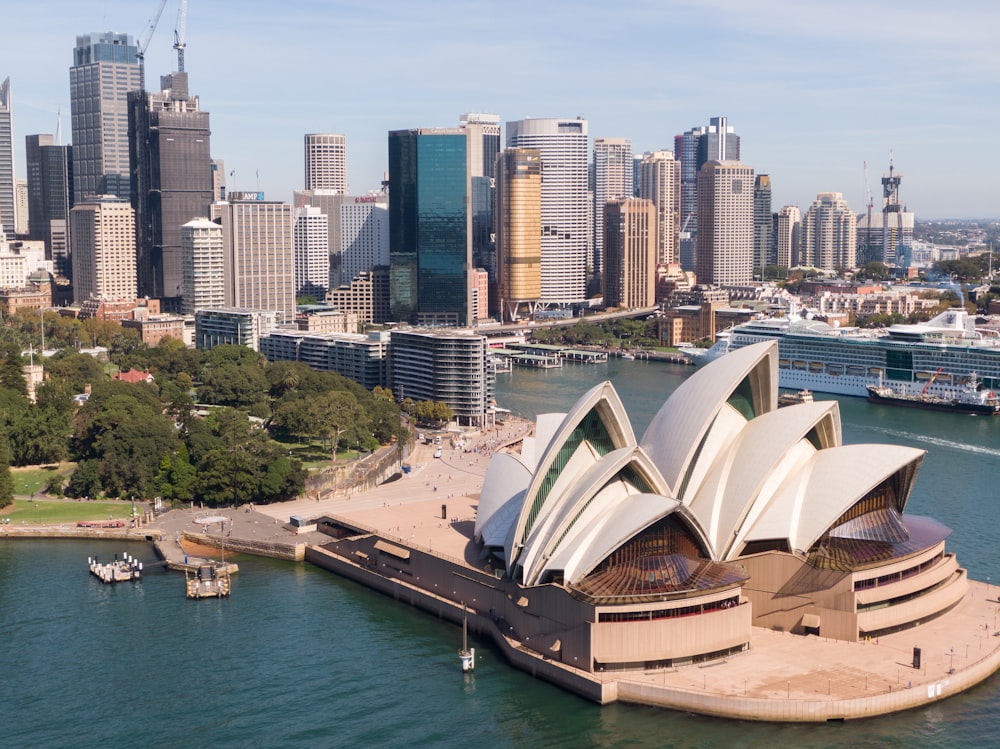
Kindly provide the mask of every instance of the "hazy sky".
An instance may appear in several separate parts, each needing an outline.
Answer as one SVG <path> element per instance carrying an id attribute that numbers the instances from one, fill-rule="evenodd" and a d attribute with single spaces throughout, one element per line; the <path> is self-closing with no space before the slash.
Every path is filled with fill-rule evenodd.
<path id="1" fill-rule="evenodd" d="M 587 117 L 591 137 L 630 137 L 634 153 L 673 147 L 673 135 L 724 114 L 742 138 L 742 160 L 772 178 L 774 210 L 789 202 L 806 209 L 818 192 L 841 191 L 859 214 L 866 204 L 863 164 L 866 160 L 877 206 L 891 148 L 904 202 L 921 218 L 998 216 L 997 110 L 1000 105 L 1000 5 L 993 0 L 866 0 L 830 2 L 775 0 L 505 0 L 422 0 L 415 2 L 356 0 L 189 0 L 186 66 L 192 90 L 211 114 L 213 155 L 237 173 L 228 188 L 250 190 L 260 187 L 270 199 L 288 200 L 303 181 L 302 135 L 313 131 L 347 134 L 349 187 L 353 193 L 376 188 L 386 167 L 387 130 L 456 125 L 461 112 L 496 112 L 503 122 L 528 117 Z M 68 71 L 76 34 L 107 30 L 143 37 L 158 0 L 36 0 L 4 15 L 0 78 L 11 76 L 17 169 L 24 176 L 24 135 L 55 131 L 57 109 L 62 109 L 64 142 L 70 142 Z M 147 87 L 176 67 L 173 33 L 179 0 L 169 0 L 146 55 Z"/>

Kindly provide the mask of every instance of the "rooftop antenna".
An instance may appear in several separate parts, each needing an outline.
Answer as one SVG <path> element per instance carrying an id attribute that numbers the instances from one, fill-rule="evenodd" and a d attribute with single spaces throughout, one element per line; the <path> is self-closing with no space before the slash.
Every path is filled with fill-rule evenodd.
<path id="1" fill-rule="evenodd" d="M 186 28 L 187 0 L 180 0 L 180 4 L 175 28 L 173 48 L 177 51 L 178 65 L 178 72 L 184 72 L 184 57 L 186 45 Z"/>

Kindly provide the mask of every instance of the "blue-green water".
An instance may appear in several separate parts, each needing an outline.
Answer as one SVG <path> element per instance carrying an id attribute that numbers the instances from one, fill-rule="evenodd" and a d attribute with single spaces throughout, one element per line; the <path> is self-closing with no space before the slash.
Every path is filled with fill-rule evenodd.
<path id="1" fill-rule="evenodd" d="M 511 668 L 485 643 L 479 641 L 476 676 L 462 676 L 455 653 L 461 634 L 456 627 L 312 567 L 242 556 L 230 600 L 187 601 L 178 574 L 151 570 L 141 583 L 105 587 L 85 573 L 87 555 L 110 558 L 122 546 L 82 541 L 0 540 L 1 747 L 372 747 L 800 747 L 976 747 L 993 745 L 1000 733 L 1000 678 L 930 708 L 874 720 L 830 726 L 764 725 L 732 722 L 626 705 L 595 706 Z M 909 510 L 933 515 L 955 529 L 949 544 L 975 578 L 998 580 L 995 558 L 995 477 L 1000 476 L 1000 420 L 892 409 L 845 397 L 841 404 L 846 442 L 901 442 L 929 450 Z M 523 415 L 566 409 L 591 383 L 612 378 L 632 416 L 638 436 L 664 399 L 691 370 L 657 363 L 614 361 L 607 365 L 566 367 L 561 372 L 515 371 L 498 382 L 498 402 Z M 149 559 L 153 553 L 145 545 L 132 545 L 129 553 Z"/>

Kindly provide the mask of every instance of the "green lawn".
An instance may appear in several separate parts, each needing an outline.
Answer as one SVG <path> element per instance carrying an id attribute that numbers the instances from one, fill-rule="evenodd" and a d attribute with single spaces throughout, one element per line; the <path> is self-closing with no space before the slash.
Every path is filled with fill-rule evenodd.
<path id="1" fill-rule="evenodd" d="M 44 500 L 16 499 L 13 505 L 0 509 L 0 518 L 10 518 L 11 525 L 18 524 L 36 525 L 69 524 L 85 520 L 130 519 L 132 507 L 130 502 L 81 501 L 71 500 Z"/>
<path id="2" fill-rule="evenodd" d="M 45 466 L 41 468 L 17 469 L 12 469 L 12 475 L 14 482 L 14 494 L 28 496 L 41 493 L 49 479 L 55 475 L 62 475 L 67 481 L 74 468 L 75 464 L 63 464 L 59 465 Z"/>

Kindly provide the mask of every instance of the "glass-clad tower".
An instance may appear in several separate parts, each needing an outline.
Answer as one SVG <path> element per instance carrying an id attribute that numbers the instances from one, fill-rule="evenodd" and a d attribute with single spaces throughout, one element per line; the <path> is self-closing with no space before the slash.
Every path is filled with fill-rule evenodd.
<path id="1" fill-rule="evenodd" d="M 110 32 L 96 33 L 77 36 L 70 70 L 73 158 L 74 203 L 80 203 L 86 195 L 112 194 L 125 198 L 130 198 L 128 119 L 127 92 L 141 88 L 136 44 L 130 35 Z"/>
<path id="2" fill-rule="evenodd" d="M 425 325 L 469 325 L 472 306 L 470 297 L 471 233 L 468 205 L 469 191 L 467 133 L 460 129 L 413 129 L 389 132 L 388 139 L 390 275 L 391 310 L 394 319 Z"/>

